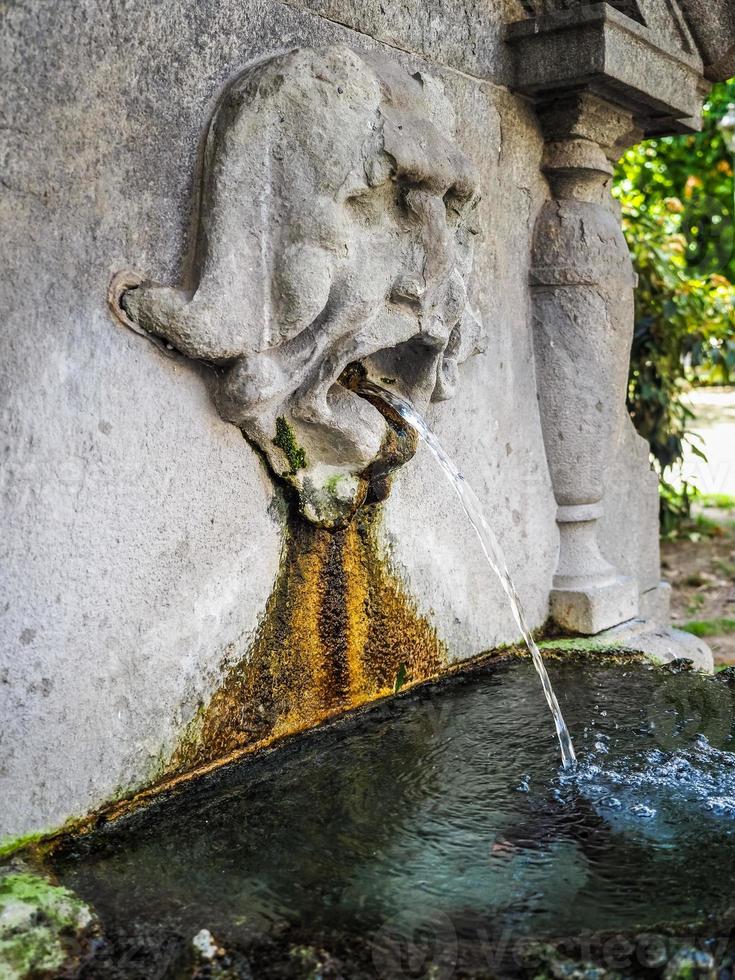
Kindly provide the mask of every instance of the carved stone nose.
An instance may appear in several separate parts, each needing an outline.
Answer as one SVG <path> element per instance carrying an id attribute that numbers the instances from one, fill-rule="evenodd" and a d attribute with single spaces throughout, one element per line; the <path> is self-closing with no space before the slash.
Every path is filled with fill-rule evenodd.
<path id="1" fill-rule="evenodd" d="M 400 275 L 394 284 L 391 295 L 391 299 L 395 301 L 406 301 L 420 307 L 426 292 L 425 284 L 421 278 L 417 275 Z"/>
<path id="2" fill-rule="evenodd" d="M 428 299 L 433 303 L 437 289 L 442 289 L 451 273 L 455 260 L 455 241 L 446 219 L 446 207 L 442 196 L 419 187 L 409 191 L 406 196 L 406 203 L 420 221 L 425 256 L 423 274 Z"/>

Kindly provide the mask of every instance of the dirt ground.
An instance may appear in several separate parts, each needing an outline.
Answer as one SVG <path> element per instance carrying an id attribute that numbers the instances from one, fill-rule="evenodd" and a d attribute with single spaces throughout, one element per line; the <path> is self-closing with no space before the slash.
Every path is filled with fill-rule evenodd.
<path id="1" fill-rule="evenodd" d="M 716 664 L 735 664 L 735 510 L 706 509 L 700 512 L 698 519 L 675 540 L 662 540 L 662 575 L 672 586 L 672 618 L 674 627 L 685 627 L 703 637 L 713 650 Z"/>

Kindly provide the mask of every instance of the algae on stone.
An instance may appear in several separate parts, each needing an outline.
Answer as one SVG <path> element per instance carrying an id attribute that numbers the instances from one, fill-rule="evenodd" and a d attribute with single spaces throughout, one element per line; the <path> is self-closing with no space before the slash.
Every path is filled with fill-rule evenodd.
<path id="1" fill-rule="evenodd" d="M 0 860 L 7 859 L 17 852 L 21 851 L 27 847 L 40 841 L 48 835 L 49 831 L 36 831 L 16 837 L 0 837 Z"/>
<path id="2" fill-rule="evenodd" d="M 288 461 L 290 468 L 289 475 L 294 475 L 301 469 L 306 468 L 307 462 L 305 450 L 299 446 L 292 429 L 284 416 L 279 416 L 276 420 L 276 436 L 272 441 L 274 446 L 282 450 Z"/>
<path id="3" fill-rule="evenodd" d="M 71 890 L 52 884 L 44 878 L 33 874 L 12 872 L 0 877 L 0 980 L 20 980 L 25 977 L 56 973 L 83 950 L 82 940 L 95 919 L 90 910 Z"/>
<path id="4" fill-rule="evenodd" d="M 225 757 L 232 753 L 317 724 L 329 716 L 393 692 L 401 672 L 400 687 L 438 675 L 447 664 L 447 653 L 433 626 L 420 615 L 378 549 L 375 526 L 381 512 L 374 506 L 362 509 L 349 524 L 331 532 L 293 515 L 281 571 L 252 648 L 244 659 L 231 666 L 208 704 L 199 712 L 171 760 L 169 774 L 182 773 Z"/>

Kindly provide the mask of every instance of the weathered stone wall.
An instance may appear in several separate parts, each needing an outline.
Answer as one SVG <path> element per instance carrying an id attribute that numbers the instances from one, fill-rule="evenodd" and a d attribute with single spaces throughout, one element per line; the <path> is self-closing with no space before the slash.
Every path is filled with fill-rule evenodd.
<path id="1" fill-rule="evenodd" d="M 3 354 L 2 359 L 3 511 L 0 680 L 0 838 L 49 828 L 155 779 L 175 752 L 198 710 L 209 701 L 229 666 L 247 656 L 277 578 L 286 518 L 282 494 L 237 428 L 221 420 L 212 404 L 212 372 L 180 357 L 169 357 L 111 319 L 105 293 L 113 272 L 134 266 L 162 283 L 189 281 L 196 183 L 206 125 L 225 82 L 250 61 L 290 47 L 341 42 L 358 49 L 381 47 L 401 64 L 439 77 L 456 112 L 458 144 L 480 171 L 482 242 L 475 255 L 470 297 L 484 324 L 484 352 L 464 363 L 455 400 L 431 407 L 430 421 L 487 506 L 534 626 L 544 624 L 559 537 L 536 397 L 528 283 L 532 228 L 549 191 L 540 170 L 543 141 L 530 104 L 509 92 L 510 60 L 500 35 L 503 23 L 525 16 L 522 3 L 358 3 L 212 0 L 206 3 L 82 0 L 74 4 L 32 3 L 7 9 L 2 55 L 6 83 L 2 141 Z M 518 638 L 511 615 L 449 487 L 423 449 L 396 477 L 378 534 L 385 557 L 454 660 Z M 627 502 L 643 465 L 641 460 L 620 463 L 608 498 Z M 618 537 L 614 558 L 634 570 L 633 548 L 656 533 L 645 527 L 628 550 Z"/>

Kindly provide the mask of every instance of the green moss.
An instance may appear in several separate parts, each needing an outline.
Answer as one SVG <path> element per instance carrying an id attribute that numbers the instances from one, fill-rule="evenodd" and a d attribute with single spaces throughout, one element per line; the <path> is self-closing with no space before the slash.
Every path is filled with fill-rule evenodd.
<path id="1" fill-rule="evenodd" d="M 304 980 L 319 980 L 322 976 L 323 965 L 321 959 L 316 950 L 311 947 L 303 946 L 293 947 L 290 951 L 290 957 L 299 967 L 303 972 Z"/>
<path id="2" fill-rule="evenodd" d="M 393 684 L 393 692 L 398 693 L 405 684 L 408 678 L 407 668 L 405 663 L 401 663 L 395 677 Z"/>
<path id="3" fill-rule="evenodd" d="M 0 839 L 0 860 L 7 858 L 19 851 L 33 844 L 37 843 L 49 834 L 47 831 L 40 831 L 31 833 L 15 838 L 6 838 Z"/>
<path id="4" fill-rule="evenodd" d="M 551 639 L 538 643 L 539 649 L 546 651 L 572 652 L 587 653 L 585 652 L 619 654 L 629 650 L 618 642 L 603 640 L 593 637 L 571 637 L 573 638 Z"/>
<path id="5" fill-rule="evenodd" d="M 342 478 L 342 474 L 336 474 L 327 478 L 324 484 L 324 488 L 327 492 L 331 494 L 335 494 L 340 481 Z"/>
<path id="6" fill-rule="evenodd" d="M 683 948 L 670 960 L 665 973 L 667 980 L 695 980 L 702 977 L 716 975 L 714 960 L 710 953 L 693 948 Z"/>
<path id="7" fill-rule="evenodd" d="M 700 638 L 720 636 L 735 633 L 735 619 L 725 618 L 717 618 L 711 620 L 693 621 L 686 623 L 679 628 Z"/>
<path id="8" fill-rule="evenodd" d="M 12 873 L 0 878 L 0 978 L 8 980 L 57 971 L 67 963 L 73 946 L 78 953 L 78 937 L 94 920 L 89 908 L 68 889 L 53 885 L 44 878 L 26 873 Z"/>
<path id="9" fill-rule="evenodd" d="M 276 435 L 273 441 L 273 445 L 282 450 L 286 457 L 290 466 L 290 475 L 294 475 L 301 469 L 307 467 L 306 451 L 298 445 L 292 429 L 284 416 L 279 416 L 276 420 Z"/>
<path id="10" fill-rule="evenodd" d="M 683 964 L 677 968 L 675 973 L 669 975 L 676 980 L 695 980 L 696 977 L 700 975 L 694 964 L 689 962 Z"/>

